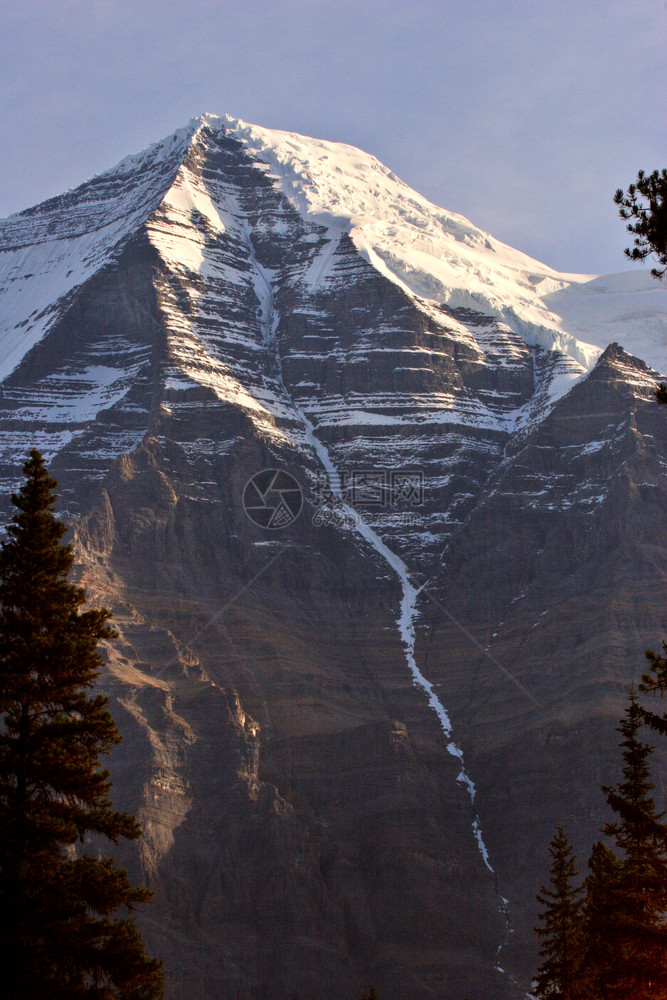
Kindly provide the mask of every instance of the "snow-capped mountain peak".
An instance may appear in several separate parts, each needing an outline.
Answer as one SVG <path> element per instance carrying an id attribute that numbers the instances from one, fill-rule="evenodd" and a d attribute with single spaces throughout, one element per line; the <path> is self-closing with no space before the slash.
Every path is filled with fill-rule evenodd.
<path id="1" fill-rule="evenodd" d="M 177 194 L 169 193 L 187 159 L 216 135 L 233 140 L 308 222 L 325 227 L 328 240 L 314 256 L 302 281 L 315 287 L 327 278 L 338 240 L 344 233 L 375 270 L 393 282 L 437 319 L 442 307 L 471 309 L 495 317 L 530 343 L 570 356 L 580 374 L 589 369 L 609 341 L 619 341 L 660 371 L 667 370 L 666 293 L 645 273 L 604 277 L 562 274 L 493 238 L 460 215 L 440 208 L 418 194 L 373 156 L 353 146 L 255 126 L 227 115 L 204 114 L 141 152 L 124 158 L 114 167 L 61 196 L 0 222 L 0 378 L 8 374 L 48 329 L 70 293 L 106 265 L 165 199 L 188 200 L 182 184 Z M 200 185 L 198 211 L 204 199 L 209 217 L 219 211 Z"/>
<path id="2" fill-rule="evenodd" d="M 568 355 L 587 371 L 608 343 L 618 340 L 660 371 L 667 371 L 667 293 L 644 271 L 630 277 L 560 273 L 499 241 L 460 215 L 436 206 L 409 187 L 375 157 L 351 145 L 309 138 L 294 133 L 261 128 L 230 117 L 205 116 L 202 122 L 236 137 L 253 157 L 269 166 L 283 193 L 304 216 L 326 226 L 332 239 L 347 232 L 360 252 L 379 271 L 410 294 L 436 306 L 473 309 L 492 314 L 531 342 Z M 315 264 L 309 273 L 319 281 L 327 272 Z M 578 302 L 587 304 L 585 322 L 578 320 Z M 628 327 L 628 313 L 646 320 Z M 624 293 L 632 296 L 632 303 L 618 301 Z"/>
<path id="3" fill-rule="evenodd" d="M 665 368 L 665 290 L 645 272 L 598 277 L 558 274 L 418 195 L 375 158 L 355 148 L 206 115 L 79 187 L 0 223 L 0 493 L 5 517 L 28 447 L 39 447 L 54 470 L 89 595 L 113 608 L 119 631 L 104 678 L 129 738 L 118 775 L 124 794 L 142 803 L 142 858 L 152 883 L 165 890 L 153 924 L 168 958 L 171 996 L 359 996 L 371 969 L 381 995 L 519 999 L 530 981 L 535 871 L 525 863 L 551 835 L 554 814 L 566 803 L 579 834 L 591 823 L 590 792 L 598 783 L 612 694 L 665 617 L 659 569 L 664 563 L 666 421 L 653 396 L 657 370 Z M 508 944 L 508 899 L 515 933 Z M 447 923 L 456 933 L 428 935 Z"/>

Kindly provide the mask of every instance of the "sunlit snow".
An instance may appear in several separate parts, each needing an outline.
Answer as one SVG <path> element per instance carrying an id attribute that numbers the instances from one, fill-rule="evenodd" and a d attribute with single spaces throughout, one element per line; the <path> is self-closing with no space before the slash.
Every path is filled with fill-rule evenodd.
<path id="1" fill-rule="evenodd" d="M 465 307 L 496 316 L 532 343 L 564 352 L 587 371 L 610 342 L 615 341 L 659 371 L 667 372 L 667 291 L 646 270 L 603 276 L 560 273 L 484 233 L 462 216 L 439 208 L 410 188 L 375 158 L 352 146 L 254 126 L 233 118 L 207 116 L 206 121 L 219 124 L 238 138 L 254 156 L 268 164 L 285 194 L 302 213 L 328 227 L 331 243 L 312 266 L 306 280 L 321 281 L 340 234 L 349 233 L 357 247 L 379 271 L 417 298 L 454 308 Z"/>

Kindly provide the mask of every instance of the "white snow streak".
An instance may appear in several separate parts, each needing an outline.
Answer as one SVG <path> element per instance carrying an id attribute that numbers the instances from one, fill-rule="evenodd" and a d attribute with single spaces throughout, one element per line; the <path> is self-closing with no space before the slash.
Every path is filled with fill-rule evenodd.
<path id="1" fill-rule="evenodd" d="M 467 790 L 472 804 L 475 798 L 475 785 L 465 769 L 462 751 L 452 738 L 452 726 L 448 713 L 436 693 L 433 685 L 423 674 L 416 663 L 415 652 L 415 632 L 416 604 L 421 588 L 416 588 L 411 581 L 407 567 L 401 558 L 388 548 L 375 531 L 358 516 L 358 512 L 346 503 L 340 488 L 340 475 L 333 462 L 325 445 L 317 438 L 313 424 L 301 413 L 306 430 L 307 441 L 311 444 L 328 474 L 332 491 L 336 494 L 359 534 L 378 552 L 399 577 L 402 589 L 400 613 L 397 622 L 406 653 L 406 660 L 415 684 L 426 694 L 430 708 L 436 713 L 448 742 L 447 749 L 450 754 L 458 759 L 462 768 L 457 779 Z M 471 827 L 486 867 L 493 873 L 487 849 L 483 839 L 479 818 L 476 814 Z"/>
<path id="2" fill-rule="evenodd" d="M 249 239 L 250 254 L 253 266 L 253 281 L 260 305 L 264 338 L 267 347 L 273 346 L 281 385 L 304 426 L 306 442 L 313 448 L 328 476 L 331 490 L 338 498 L 355 529 L 385 561 L 399 577 L 402 589 L 400 612 L 397 622 L 405 650 L 407 663 L 415 684 L 426 694 L 429 706 L 437 715 L 444 733 L 448 740 L 447 751 L 460 762 L 461 769 L 457 781 L 465 787 L 473 804 L 476 788 L 464 766 L 463 752 L 452 739 L 452 726 L 448 713 L 436 693 L 433 685 L 423 674 L 416 663 L 415 652 L 415 632 L 416 604 L 421 588 L 416 588 L 412 582 L 406 565 L 398 555 L 388 548 L 376 532 L 358 516 L 358 512 L 347 503 L 342 495 L 340 474 L 323 442 L 318 438 L 313 424 L 303 410 L 292 400 L 283 380 L 281 358 L 276 339 L 279 317 L 275 310 L 272 282 L 272 272 L 259 263 Z M 482 835 L 479 818 L 476 814 L 471 828 L 486 867 L 494 873 Z"/>

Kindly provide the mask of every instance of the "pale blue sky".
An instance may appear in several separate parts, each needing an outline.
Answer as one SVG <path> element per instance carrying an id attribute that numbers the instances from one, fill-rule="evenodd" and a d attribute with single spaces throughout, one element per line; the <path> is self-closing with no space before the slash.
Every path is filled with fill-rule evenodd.
<path id="1" fill-rule="evenodd" d="M 665 166 L 667 11 L 666 0 L 535 0 L 411 0 L 246 0 L 242 3 L 216 0 L 49 0 L 4 0 L 0 7 L 0 97 L 2 101 L 0 217 L 60 192 L 179 127 L 201 112 L 227 113 L 258 124 L 356 144 L 373 153 L 420 192 L 446 208 L 460 212 L 493 235 L 561 270 L 596 272 L 626 269 L 621 249 L 629 243 L 612 201 L 614 189 L 632 182 L 638 170 Z"/>

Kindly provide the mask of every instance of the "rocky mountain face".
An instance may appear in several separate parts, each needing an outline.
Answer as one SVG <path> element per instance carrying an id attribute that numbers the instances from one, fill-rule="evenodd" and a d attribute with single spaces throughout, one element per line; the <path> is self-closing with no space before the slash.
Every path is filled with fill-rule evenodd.
<path id="1" fill-rule="evenodd" d="M 373 984 L 382 1000 L 521 998 L 536 964 L 534 893 L 545 876 L 546 848 L 557 822 L 566 822 L 583 861 L 603 817 L 599 783 L 616 780 L 616 724 L 630 679 L 641 671 L 643 650 L 665 634 L 667 417 L 651 398 L 658 372 L 666 369 L 665 294 L 646 276 L 561 276 L 423 199 L 360 150 L 207 116 L 68 194 L 0 222 L 0 469 L 3 520 L 26 452 L 34 444 L 50 458 L 90 601 L 111 607 L 118 632 L 102 681 L 125 739 L 112 761 L 116 802 L 140 815 L 145 838 L 122 853 L 131 870 L 158 891 L 143 928 L 152 949 L 165 957 L 169 998 L 352 1000 Z"/>

